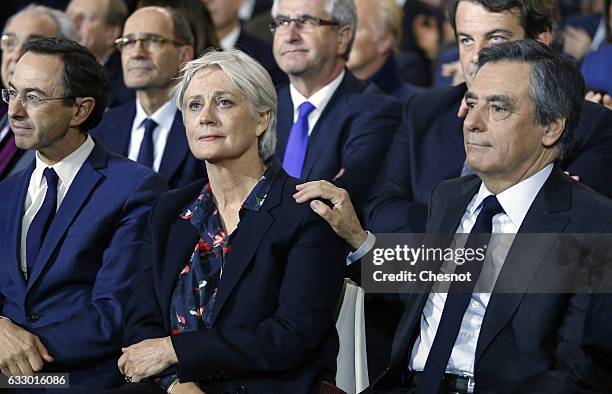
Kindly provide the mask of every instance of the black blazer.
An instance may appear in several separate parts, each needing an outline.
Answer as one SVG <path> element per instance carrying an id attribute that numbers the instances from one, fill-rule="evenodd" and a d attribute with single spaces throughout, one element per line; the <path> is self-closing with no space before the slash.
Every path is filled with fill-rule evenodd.
<path id="1" fill-rule="evenodd" d="M 159 170 L 159 174 L 167 180 L 170 189 L 179 188 L 205 176 L 205 164 L 194 157 L 189 149 L 185 130 L 180 111 L 177 110 L 166 144 Z M 133 121 L 136 114 L 136 103 L 134 99 L 106 112 L 101 122 L 91 133 L 111 151 L 120 155 L 127 156 L 131 135 Z"/>
<path id="2" fill-rule="evenodd" d="M 528 294 L 493 293 L 488 305 L 477 341 L 475 367 L 476 393 L 581 393 L 577 386 L 585 389 L 596 382 L 585 381 L 585 375 L 592 369 L 590 357 L 582 350 L 586 310 L 590 300 L 588 294 Z M 518 233 L 610 233 L 612 229 L 612 201 L 571 179 L 555 167 L 529 209 Z M 477 176 L 472 175 L 443 182 L 433 192 L 427 233 L 454 234 L 468 204 L 479 189 L 481 182 Z M 372 385 L 376 387 L 399 385 L 399 375 L 406 369 L 412 348 L 419 333 L 422 311 L 429 294 L 425 292 L 420 294 L 404 294 L 400 296 L 405 309 L 395 334 L 389 369 Z M 551 258 L 546 244 L 520 241 L 517 237 L 509 252 L 495 286 L 517 273 L 521 272 L 526 283 L 530 283 L 526 293 L 534 283 L 542 283 L 544 276 L 542 268 Z M 537 256 L 525 262 L 524 255 Z"/>
<path id="3" fill-rule="evenodd" d="M 397 101 L 381 92 L 374 84 L 358 79 L 347 69 L 343 80 L 331 98 L 317 122 L 310 136 L 301 178 L 305 180 L 333 179 L 343 167 L 346 172 L 335 184 L 348 190 L 356 209 L 359 214 L 380 167 L 396 130 L 400 123 L 401 104 Z M 278 125 L 277 129 L 278 141 L 276 148 L 277 157 L 282 161 L 293 122 L 293 105 L 288 85 L 278 92 Z"/>
<path id="4" fill-rule="evenodd" d="M 345 267 L 345 255 L 341 240 L 334 234 L 329 225 L 312 212 L 308 204 L 297 204 L 292 197 L 297 182 L 282 170 L 275 179 L 264 204 L 259 212 L 245 211 L 238 226 L 219 286 L 210 329 L 173 336 L 172 341 L 179 360 L 178 373 L 181 381 L 201 381 L 207 393 L 239 392 L 260 393 L 318 393 L 320 380 L 335 381 L 338 339 L 334 324 L 335 309 L 343 282 Z M 197 197 L 206 182 L 202 179 L 181 190 L 172 191 L 162 196 L 153 209 L 150 219 L 150 247 L 141 262 L 152 261 L 152 265 L 136 278 L 125 318 L 125 343 L 129 345 L 148 338 L 168 336 L 170 332 L 169 321 L 170 304 L 176 280 L 194 248 L 199 236 L 193 225 L 178 216 L 182 209 Z"/>
<path id="5" fill-rule="evenodd" d="M 427 215 L 427 205 L 434 187 L 443 180 L 459 177 L 466 158 L 463 137 L 463 120 L 456 116 L 466 89 L 466 84 L 454 87 L 437 89 L 415 95 L 405 106 L 402 124 L 395 137 L 387 155 L 377 183 L 366 205 L 364 215 L 366 227 L 372 231 L 387 233 L 396 232 L 424 232 Z M 575 134 L 575 150 L 560 166 L 565 170 L 580 177 L 580 181 L 602 194 L 612 198 L 612 183 L 607 175 L 612 165 L 612 112 L 600 105 L 585 101 L 581 120 Z"/>

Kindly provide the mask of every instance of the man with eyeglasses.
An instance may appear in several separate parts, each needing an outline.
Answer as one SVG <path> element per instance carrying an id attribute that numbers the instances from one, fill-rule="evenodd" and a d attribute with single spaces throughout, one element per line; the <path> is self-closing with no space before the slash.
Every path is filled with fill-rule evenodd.
<path id="1" fill-rule="evenodd" d="M 278 90 L 279 108 L 277 156 L 283 161 L 283 167 L 291 176 L 305 180 L 330 179 L 347 189 L 359 213 L 373 182 L 396 129 L 401 119 L 401 104 L 385 95 L 373 84 L 358 79 L 345 67 L 354 38 L 357 21 L 354 0 L 275 0 L 272 10 L 273 20 L 270 27 L 274 34 L 274 55 L 280 67 L 289 77 L 290 86 Z"/>
<path id="2" fill-rule="evenodd" d="M 93 392 L 119 384 L 122 380 L 116 369 L 116 362 L 121 353 L 121 336 L 123 309 L 132 277 L 140 269 L 136 255 L 143 238 L 148 214 L 153 203 L 166 188 L 164 180 L 151 170 L 111 153 L 86 133 L 101 120 L 106 107 L 108 83 L 102 67 L 88 50 L 73 41 L 61 38 L 45 38 L 28 42 L 1 97 L 8 103 L 8 116 L 17 147 L 35 152 L 35 161 L 26 169 L 0 183 L 0 252 L 0 372 L 5 375 L 28 375 L 34 372 L 51 373 L 69 373 L 69 387 L 78 392 Z"/>
<path id="3" fill-rule="evenodd" d="M 115 45 L 115 41 L 120 35 L 125 21 L 128 15 L 128 8 L 123 0 L 71 0 L 65 11 L 73 19 L 79 38 L 79 43 L 90 50 L 103 66 L 110 83 L 110 91 L 108 107 L 112 108 L 134 98 L 134 92 L 126 87 L 124 83 L 121 62 L 121 56 Z"/>
<path id="4" fill-rule="evenodd" d="M 143 7 L 134 12 L 126 21 L 123 32 L 123 36 L 116 40 L 116 44 L 121 54 L 125 85 L 136 91 L 136 98 L 108 111 L 101 123 L 92 133 L 111 151 L 123 155 L 160 173 L 166 180 L 170 188 L 180 188 L 205 175 L 205 166 L 192 155 L 189 149 L 181 115 L 171 94 L 171 90 L 182 65 L 193 58 L 194 48 L 194 39 L 187 21 L 181 13 L 171 8 L 151 7 Z"/>
<path id="5" fill-rule="evenodd" d="M 260 39 L 243 30 L 239 16 L 239 10 L 244 0 L 201 0 L 207 7 L 210 12 L 220 43 L 220 47 L 224 50 L 234 48 L 240 49 L 263 65 L 271 76 L 273 81 L 276 86 L 281 86 L 288 82 L 285 74 L 280 70 L 273 57 L 271 45 L 267 42 Z"/>
<path id="6" fill-rule="evenodd" d="M 13 74 L 16 63 L 22 56 L 24 46 L 27 42 L 37 38 L 55 36 L 76 39 L 75 31 L 72 22 L 63 12 L 42 6 L 30 5 L 8 19 L 0 39 L 0 46 L 2 50 L 1 73 L 3 86 L 8 88 L 8 82 Z M 0 180 L 23 169 L 33 161 L 34 157 L 33 152 L 29 152 L 19 149 L 15 144 L 15 138 L 10 128 L 5 107 L 0 107 Z"/>

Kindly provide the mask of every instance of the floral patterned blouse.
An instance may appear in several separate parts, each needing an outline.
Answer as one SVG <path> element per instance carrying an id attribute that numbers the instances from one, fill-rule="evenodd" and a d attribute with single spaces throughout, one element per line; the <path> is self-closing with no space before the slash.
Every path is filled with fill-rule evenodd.
<path id="1" fill-rule="evenodd" d="M 232 251 L 232 241 L 234 233 L 227 235 L 224 231 L 219 213 L 214 201 L 213 194 L 210 185 L 206 184 L 197 198 L 184 209 L 180 216 L 181 219 L 188 220 L 198 231 L 200 238 L 184 268 L 180 273 L 174 290 L 170 306 L 170 314 L 172 333 L 177 334 L 204 329 L 210 329 L 211 321 L 218 285 L 222 277 L 227 255 Z M 266 172 L 253 189 L 242 205 L 238 216 L 243 216 L 245 210 L 259 211 L 264 202 L 273 182 L 281 167 L 280 163 L 276 158 L 272 158 L 267 164 Z"/>

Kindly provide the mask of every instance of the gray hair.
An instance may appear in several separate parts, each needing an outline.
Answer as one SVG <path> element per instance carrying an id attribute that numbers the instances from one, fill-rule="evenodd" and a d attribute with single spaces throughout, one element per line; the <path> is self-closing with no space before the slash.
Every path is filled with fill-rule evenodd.
<path id="1" fill-rule="evenodd" d="M 64 12 L 45 6 L 35 4 L 31 4 L 10 17 L 5 24 L 3 32 L 6 28 L 16 16 L 27 13 L 35 13 L 48 16 L 53 19 L 58 27 L 59 33 L 58 37 L 65 38 L 75 41 L 77 38 L 74 24 L 70 17 Z"/>
<path id="2" fill-rule="evenodd" d="M 357 23 L 357 17 L 356 8 L 353 0 L 320 0 L 324 2 L 324 8 L 325 12 L 329 17 L 332 20 L 339 23 L 340 27 L 347 26 L 351 28 L 351 37 L 344 55 L 344 59 L 348 61 L 356 33 Z M 278 13 L 278 6 L 281 0 L 274 0 L 271 12 L 272 16 L 276 17 Z"/>
<path id="3" fill-rule="evenodd" d="M 270 76 L 263 66 L 243 52 L 237 49 L 230 49 L 225 51 L 211 50 L 199 58 L 186 63 L 182 69 L 182 76 L 173 90 L 178 108 L 182 111 L 186 104 L 186 91 L 193 77 L 199 72 L 205 69 L 220 69 L 227 77 L 241 92 L 249 101 L 254 112 L 261 114 L 270 111 L 268 127 L 259 138 L 258 145 L 259 157 L 265 162 L 274 154 L 276 142 L 277 106 L 277 97 L 275 88 Z"/>
<path id="4" fill-rule="evenodd" d="M 508 62 L 526 63 L 530 65 L 530 98 L 534 108 L 534 124 L 545 126 L 558 119 L 565 119 L 565 126 L 561 137 L 558 142 L 559 148 L 558 160 L 562 161 L 570 157 L 573 147 L 575 130 L 578 125 L 584 101 L 585 89 L 584 79 L 575 64 L 565 59 L 548 46 L 535 40 L 523 40 L 504 43 L 482 49 L 479 54 L 479 69 L 487 63 Z"/>

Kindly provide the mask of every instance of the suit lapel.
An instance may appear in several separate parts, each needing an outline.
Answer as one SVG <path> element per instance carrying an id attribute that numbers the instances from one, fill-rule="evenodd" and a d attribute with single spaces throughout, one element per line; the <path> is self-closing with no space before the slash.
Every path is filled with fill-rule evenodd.
<path id="1" fill-rule="evenodd" d="M 281 163 L 283 160 L 290 132 L 293 122 L 293 104 L 288 86 L 279 91 L 279 107 L 277 131 L 277 144 L 276 153 Z"/>
<path id="2" fill-rule="evenodd" d="M 211 321 L 213 326 L 231 292 L 250 263 L 262 240 L 270 227 L 274 221 L 274 218 L 270 211 L 281 202 L 281 194 L 287 175 L 281 171 L 277 176 L 265 202 L 258 212 L 247 210 L 241 219 L 236 230 L 235 237 L 232 241 L 232 250 L 227 258 L 223 272 L 223 276 L 220 280 L 212 317 Z"/>
<path id="3" fill-rule="evenodd" d="M 176 219 L 171 226 L 168 235 L 168 241 L 164 247 L 166 247 L 165 258 L 163 262 L 161 279 L 163 280 L 159 283 L 158 299 L 161 306 L 165 322 L 170 322 L 169 316 L 170 304 L 176 283 L 180 272 L 188 263 L 191 255 L 199 238 L 196 228 L 187 220 L 181 219 L 177 212 Z"/>
<path id="4" fill-rule="evenodd" d="M 19 189 L 18 193 L 12 193 L 6 197 L 6 205 L 17 209 L 10 211 L 10 216 L 6 222 L 13 224 L 9 227 L 8 240 L 13 246 L 10 251 L 9 262 L 9 274 L 12 277 L 13 283 L 18 284 L 19 289 L 25 291 L 26 283 L 24 276 L 21 269 L 21 241 L 22 221 L 24 214 L 24 205 L 31 176 L 35 166 L 33 162 L 19 179 Z"/>
<path id="5" fill-rule="evenodd" d="M 78 214 L 91 193 L 102 178 L 98 168 L 105 167 L 108 157 L 108 152 L 96 145 L 88 158 L 81 167 L 71 185 L 49 228 L 48 232 L 43 242 L 32 273 L 28 281 L 28 290 L 30 290 L 42 272 L 50 261 L 55 251 L 67 230 Z"/>
<path id="6" fill-rule="evenodd" d="M 571 188 L 569 184 L 562 181 L 563 174 L 555 167 L 549 178 L 536 197 L 529 210 L 509 251 L 497 281 L 486 311 L 478 341 L 476 352 L 476 363 L 495 337 L 510 320 L 523 299 L 529 287 L 550 249 L 556 242 L 559 234 L 563 232 L 570 220 L 567 210 L 571 208 Z M 551 233 L 551 237 L 543 237 L 536 242 L 525 234 Z M 511 293 L 503 295 L 503 288 L 516 289 Z M 528 260 L 525 256 L 532 256 Z M 515 291 L 522 288 L 522 292 Z"/>
<path id="7" fill-rule="evenodd" d="M 341 132 L 341 123 L 345 118 L 341 115 L 346 113 L 350 103 L 351 94 L 357 89 L 356 80 L 347 69 L 343 80 L 334 93 L 325 107 L 319 118 L 308 139 L 308 145 L 304 165 L 302 171 L 302 179 L 308 179 L 319 161 L 320 156 L 326 151 L 329 139 L 329 134 Z"/>
<path id="8" fill-rule="evenodd" d="M 109 128 L 105 130 L 100 130 L 99 136 L 103 139 L 103 143 L 110 151 L 127 157 L 131 136 L 132 127 L 136 113 L 136 102 L 135 99 L 129 101 L 129 103 L 117 108 L 116 111 L 121 111 L 115 119 L 115 121 L 109 124 Z"/>
<path id="9" fill-rule="evenodd" d="M 174 177 L 184 160 L 186 155 L 190 153 L 187 139 L 185 129 L 183 125 L 180 111 L 176 110 L 172 126 L 168 136 L 159 170 L 159 172 L 170 184 L 170 180 Z"/>

